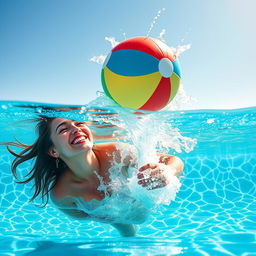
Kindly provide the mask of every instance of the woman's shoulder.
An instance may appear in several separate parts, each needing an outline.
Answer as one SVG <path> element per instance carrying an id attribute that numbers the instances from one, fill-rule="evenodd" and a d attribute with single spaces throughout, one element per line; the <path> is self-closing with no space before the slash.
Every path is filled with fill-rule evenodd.
<path id="1" fill-rule="evenodd" d="M 106 160 L 110 160 L 115 155 L 119 152 L 118 147 L 119 143 L 113 142 L 109 142 L 105 143 L 98 143 L 94 145 L 94 152 L 100 156 L 101 160 L 105 159 Z"/>
<path id="2" fill-rule="evenodd" d="M 124 162 L 123 163 L 124 165 L 128 165 L 132 162 L 136 161 L 136 152 L 135 147 L 127 143 L 119 142 L 110 142 L 108 143 L 100 143 L 95 145 L 95 151 L 98 152 L 101 157 L 101 159 L 111 160 L 112 161 L 114 159 L 116 163 Z"/>
<path id="3" fill-rule="evenodd" d="M 115 152 L 119 152 L 126 149 L 126 150 L 128 149 L 130 150 L 134 148 L 133 146 L 127 143 L 121 142 L 108 142 L 104 143 L 99 143 L 95 144 L 94 149 L 100 151 L 106 151 Z"/>
<path id="4" fill-rule="evenodd" d="M 105 143 L 96 143 L 94 147 L 96 150 L 112 150 L 116 149 L 116 148 L 118 144 L 117 142 L 107 142 Z"/>

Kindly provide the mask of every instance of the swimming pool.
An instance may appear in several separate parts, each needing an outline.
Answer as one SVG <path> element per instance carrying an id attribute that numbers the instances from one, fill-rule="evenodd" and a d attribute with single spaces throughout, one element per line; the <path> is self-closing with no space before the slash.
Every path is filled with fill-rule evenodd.
<path id="1" fill-rule="evenodd" d="M 106 224 L 85 221 L 81 222 L 70 219 L 49 204 L 45 209 L 38 208 L 33 204 L 27 203 L 31 192 L 31 186 L 15 184 L 11 175 L 10 164 L 12 159 L 3 146 L 0 146 L 0 189 L 1 193 L 0 202 L 0 216 L 1 222 L 0 231 L 0 255 L 55 255 L 59 252 L 63 255 L 193 255 L 256 255 L 255 233 L 256 229 L 256 205 L 255 201 L 256 191 L 256 157 L 255 152 L 256 146 L 256 107 L 244 109 L 226 110 L 169 111 L 165 115 L 170 117 L 166 122 L 172 123 L 173 126 L 179 129 L 182 135 L 196 139 L 197 143 L 193 151 L 176 153 L 184 161 L 185 165 L 181 188 L 175 200 L 171 202 L 170 206 L 161 206 L 144 224 L 140 225 L 138 235 L 132 238 L 121 238 L 113 228 Z M 35 137 L 33 133 L 32 125 L 23 121 L 45 112 L 49 115 L 58 115 L 70 118 L 80 118 L 88 113 L 87 107 L 75 106 L 43 105 L 38 103 L 18 102 L 6 102 L 0 102 L 0 126 L 1 130 L 0 141 L 13 141 L 15 136 L 20 140 L 27 143 L 31 143 Z M 92 120 L 102 109 L 95 107 L 91 113 Z M 25 171 L 29 164 L 23 164 L 21 172 Z"/>

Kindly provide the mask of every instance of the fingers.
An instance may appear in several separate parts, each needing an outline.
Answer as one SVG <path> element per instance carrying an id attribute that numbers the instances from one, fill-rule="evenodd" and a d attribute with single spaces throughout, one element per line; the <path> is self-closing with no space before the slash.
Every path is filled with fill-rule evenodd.
<path id="1" fill-rule="evenodd" d="M 146 178 L 150 176 L 156 176 L 162 173 L 163 171 L 162 169 L 155 167 L 152 171 L 152 169 L 147 171 L 143 170 L 144 171 L 143 173 L 141 172 L 137 174 L 137 178 L 140 179 Z"/>
<path id="2" fill-rule="evenodd" d="M 139 183 L 142 187 L 146 187 L 148 190 L 152 190 L 154 189 L 163 187 L 167 185 L 167 180 L 164 177 L 160 178 L 155 178 L 157 179 L 151 178 L 140 180 L 138 181 L 138 185 Z"/>
<path id="3" fill-rule="evenodd" d="M 154 163 L 153 163 L 149 163 L 145 165 L 140 168 L 139 171 L 141 172 L 145 170 L 151 168 L 149 169 L 153 169 L 157 167 L 159 165 Z"/>
<path id="4" fill-rule="evenodd" d="M 164 174 L 163 175 L 164 170 L 160 168 L 159 164 L 153 163 L 149 163 L 143 166 L 139 169 L 139 173 L 137 175 L 138 181 L 139 179 L 138 184 L 142 186 L 142 187 L 146 187 L 149 191 L 150 190 L 163 187 L 167 185 L 168 183 L 167 179 Z"/>

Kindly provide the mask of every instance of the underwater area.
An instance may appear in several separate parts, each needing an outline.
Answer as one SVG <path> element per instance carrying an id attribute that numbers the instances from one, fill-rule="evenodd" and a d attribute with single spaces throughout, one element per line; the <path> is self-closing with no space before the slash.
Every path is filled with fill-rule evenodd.
<path id="1" fill-rule="evenodd" d="M 137 225 L 138 232 L 135 237 L 120 237 L 117 231 L 108 224 L 73 220 L 59 211 L 50 203 L 44 208 L 39 208 L 35 205 L 41 202 L 27 203 L 32 194 L 32 184 L 21 185 L 14 182 L 10 167 L 13 159 L 4 146 L 0 146 L 0 209 L 0 255 L 55 255 L 59 253 L 63 255 L 186 255 L 194 256 L 205 255 L 241 255 L 245 256 L 256 255 L 256 214 L 256 180 L 256 107 L 228 110 L 165 110 L 155 113 L 138 114 L 127 111 L 122 112 L 101 97 L 89 105 L 81 106 L 73 106 L 12 101 L 0 101 L 0 142 L 14 141 L 16 139 L 26 144 L 33 143 L 36 137 L 34 123 L 29 120 L 41 115 L 86 121 L 91 129 L 97 133 L 96 143 L 115 139 L 136 145 L 141 162 L 150 160 L 152 150 L 179 156 L 183 160 L 185 167 L 180 179 L 181 186 L 175 198 L 171 198 L 169 204 L 160 204 L 143 224 Z M 31 167 L 31 163 L 26 163 L 19 168 L 19 172 L 23 174 Z"/>

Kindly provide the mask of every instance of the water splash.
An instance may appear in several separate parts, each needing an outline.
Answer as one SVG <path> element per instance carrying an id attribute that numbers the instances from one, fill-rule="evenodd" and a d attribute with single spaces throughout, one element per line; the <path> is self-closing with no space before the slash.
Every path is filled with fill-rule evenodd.
<path id="1" fill-rule="evenodd" d="M 185 40 L 188 35 L 191 31 L 193 29 L 189 28 L 188 29 L 185 33 L 185 34 L 181 40 L 180 39 L 181 43 L 184 43 Z"/>
<path id="2" fill-rule="evenodd" d="M 98 56 L 94 56 L 89 59 L 89 61 L 94 62 L 101 65 L 103 64 L 107 56 L 108 55 L 100 55 Z M 111 47 L 113 48 L 120 43 L 117 41 L 116 41 L 115 37 L 105 37 L 105 40 L 111 43 Z"/>
<path id="3" fill-rule="evenodd" d="M 105 55 L 102 55 L 98 56 L 94 56 L 88 60 L 92 61 L 90 62 L 94 62 L 101 65 L 103 64 L 107 56 Z"/>
<path id="4" fill-rule="evenodd" d="M 171 47 L 171 49 L 176 56 L 177 57 L 178 57 L 184 52 L 190 49 L 191 48 L 191 44 L 186 44 L 188 45 L 178 45 L 178 46 L 174 48 L 175 47 Z"/>
<path id="5" fill-rule="evenodd" d="M 157 152 L 166 153 L 181 153 L 182 151 L 191 152 L 196 144 L 196 140 L 188 137 L 182 136 L 179 130 L 171 125 L 170 120 L 170 112 L 166 111 L 160 111 L 144 115 L 135 115 L 133 110 L 122 108 L 111 100 L 102 92 L 99 97 L 89 104 L 103 108 L 114 109 L 118 114 L 118 120 L 117 117 L 111 120 L 102 116 L 103 122 L 110 122 L 111 124 L 120 126 L 126 133 L 122 140 L 122 142 L 132 146 L 136 164 L 130 168 L 130 177 L 126 187 L 128 185 L 129 195 L 142 202 L 146 208 L 152 210 L 162 204 L 169 204 L 175 197 L 181 185 L 177 177 L 171 175 L 169 185 L 163 188 L 155 190 L 148 190 L 137 184 L 137 172 L 140 167 L 148 163 L 157 163 L 158 159 Z M 124 149 L 120 148 L 122 158 L 124 158 L 132 152 L 127 150 L 126 146 Z M 124 189 L 126 183 L 122 183 L 122 186 L 116 186 Z M 117 178 L 115 178 L 115 186 L 118 182 Z M 116 162 L 114 165 L 119 166 Z"/>
<path id="6" fill-rule="evenodd" d="M 188 95 L 184 88 L 183 84 L 181 83 L 178 91 L 176 95 L 172 101 L 162 110 L 167 111 L 176 111 L 181 110 L 190 109 L 197 103 L 197 99 Z"/>
<path id="7" fill-rule="evenodd" d="M 105 37 L 105 40 L 111 43 L 111 47 L 113 48 L 120 43 L 117 41 L 116 41 L 115 37 Z"/>
<path id="8" fill-rule="evenodd" d="M 162 29 L 158 37 L 158 39 L 165 43 L 165 41 L 164 37 L 166 33 L 166 30 L 164 29 Z"/>
<path id="9" fill-rule="evenodd" d="M 165 8 L 160 9 L 157 13 L 157 14 L 153 19 L 150 25 L 150 27 L 147 34 L 147 36 L 148 38 L 150 34 L 156 23 L 158 18 L 160 17 L 162 12 L 165 11 Z"/>
<path id="10" fill-rule="evenodd" d="M 122 34 L 124 38 L 124 40 L 127 40 L 126 33 L 124 31 Z"/>

